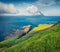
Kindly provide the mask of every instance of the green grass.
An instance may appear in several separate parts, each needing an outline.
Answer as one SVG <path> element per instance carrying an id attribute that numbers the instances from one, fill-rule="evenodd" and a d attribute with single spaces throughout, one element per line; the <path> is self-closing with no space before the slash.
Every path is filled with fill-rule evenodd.
<path id="1" fill-rule="evenodd" d="M 45 29 L 46 30 L 38 31 L 38 32 L 34 32 L 32 33 L 31 32 L 19 39 L 15 38 L 11 39 L 11 41 L 9 40 L 9 44 L 8 41 L 5 41 L 4 45 L 3 42 L 0 43 L 0 46 L 2 46 L 0 47 L 1 49 L 0 49 L 0 52 L 60 52 L 60 23 L 58 23 L 53 26 L 51 28 Z M 12 41 L 12 43 L 10 43 Z M 12 43 L 14 43 L 13 45 Z M 8 47 L 10 47 L 8 48 Z M 13 41 L 12 40 L 13 40 Z M 6 42 L 7 42 L 7 43 Z M 1 44 L 2 44 L 2 45 Z M 7 46 L 8 45 L 8 46 Z M 3 50 L 3 51 L 2 51 Z"/>

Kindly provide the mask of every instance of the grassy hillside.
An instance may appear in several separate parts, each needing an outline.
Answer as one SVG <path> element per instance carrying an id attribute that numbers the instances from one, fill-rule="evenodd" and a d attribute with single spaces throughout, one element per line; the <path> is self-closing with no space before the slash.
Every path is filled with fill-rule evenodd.
<path id="1" fill-rule="evenodd" d="M 0 52 L 60 52 L 60 23 L 58 23 L 56 24 L 50 28 L 48 29 L 43 30 L 31 33 L 29 33 L 21 38 L 19 39 L 16 38 L 18 37 L 12 38 L 12 39 L 8 41 L 8 40 L 0 43 Z M 12 41 L 13 43 L 14 44 L 11 43 Z M 4 44 L 4 42 L 5 42 L 5 43 Z M 8 44 L 8 42 L 9 42 L 9 43 Z"/>
<path id="2" fill-rule="evenodd" d="M 4 41 L 2 42 L 0 42 L 0 48 L 5 47 L 9 47 L 13 45 L 19 43 L 17 42 L 21 42 L 35 35 L 36 32 L 37 34 L 37 31 L 45 29 L 50 27 L 54 24 L 42 24 L 32 29 L 28 34 L 23 37 L 19 39 L 18 40 L 18 36 L 15 37 Z M 32 36 L 32 34 L 33 34 L 33 35 Z"/>
<path id="3" fill-rule="evenodd" d="M 52 24 L 41 24 L 39 25 L 32 30 L 32 31 L 36 31 L 43 30 L 52 26 L 54 25 Z"/>

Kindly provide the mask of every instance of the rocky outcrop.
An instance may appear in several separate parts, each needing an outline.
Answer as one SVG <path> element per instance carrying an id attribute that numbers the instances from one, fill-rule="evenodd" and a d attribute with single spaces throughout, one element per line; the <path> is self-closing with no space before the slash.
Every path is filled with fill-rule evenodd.
<path id="1" fill-rule="evenodd" d="M 18 30 L 18 29 L 12 34 L 11 34 L 4 39 L 8 39 L 14 37 L 18 35 L 19 37 L 19 38 L 27 33 L 31 30 L 31 25 L 27 25 L 29 26 L 25 26 L 21 27 L 24 29 L 22 30 Z"/>
<path id="2" fill-rule="evenodd" d="M 27 25 L 29 26 L 24 26 L 23 29 L 24 29 L 23 32 L 25 33 L 29 33 L 27 32 L 31 29 L 31 25 Z"/>

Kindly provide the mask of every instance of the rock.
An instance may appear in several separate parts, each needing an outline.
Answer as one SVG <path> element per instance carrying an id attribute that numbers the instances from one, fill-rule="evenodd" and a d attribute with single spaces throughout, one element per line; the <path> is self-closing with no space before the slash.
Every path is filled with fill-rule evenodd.
<path id="1" fill-rule="evenodd" d="M 22 27 L 25 29 L 23 30 L 26 34 L 31 28 L 31 25 L 29 25 L 27 26 Z"/>
<path id="2" fill-rule="evenodd" d="M 24 35 L 30 31 L 31 27 L 31 25 L 27 25 L 29 26 L 25 26 L 21 27 L 24 29 L 22 30 L 17 29 L 14 33 L 15 34 L 11 34 L 4 39 L 8 39 L 16 36 L 19 35 L 19 37 L 23 36 Z"/>

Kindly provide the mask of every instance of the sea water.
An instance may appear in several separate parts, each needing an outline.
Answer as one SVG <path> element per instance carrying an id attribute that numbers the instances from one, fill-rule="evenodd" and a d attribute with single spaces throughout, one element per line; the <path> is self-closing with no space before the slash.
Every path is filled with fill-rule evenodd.
<path id="1" fill-rule="evenodd" d="M 0 16 L 0 41 L 4 40 L 4 38 L 8 35 L 12 34 L 14 30 L 15 32 L 17 29 L 21 30 L 23 26 L 32 25 L 32 28 L 34 28 L 34 27 L 39 25 L 40 24 L 54 24 L 58 22 L 59 20 L 60 22 L 60 16 Z"/>

